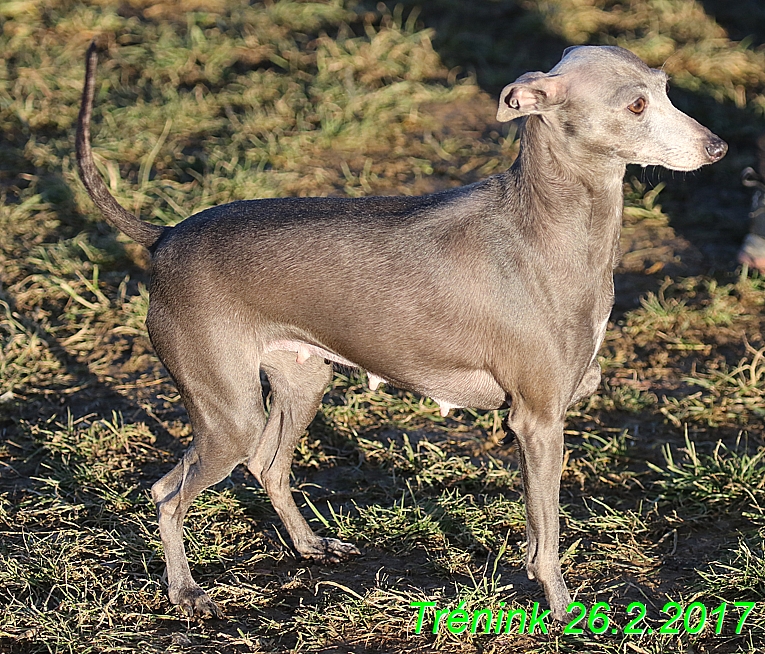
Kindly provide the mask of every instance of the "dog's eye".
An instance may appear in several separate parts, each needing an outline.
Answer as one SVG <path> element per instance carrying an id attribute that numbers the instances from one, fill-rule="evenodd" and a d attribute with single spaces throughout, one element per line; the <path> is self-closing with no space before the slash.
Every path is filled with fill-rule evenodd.
<path id="1" fill-rule="evenodd" d="M 645 109 L 647 104 L 644 98 L 640 97 L 627 107 L 633 114 L 639 115 L 643 113 Z"/>

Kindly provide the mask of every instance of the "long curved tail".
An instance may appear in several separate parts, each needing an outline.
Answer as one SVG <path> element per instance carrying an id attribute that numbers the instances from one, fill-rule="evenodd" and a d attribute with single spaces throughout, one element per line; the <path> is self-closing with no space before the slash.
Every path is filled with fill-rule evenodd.
<path id="1" fill-rule="evenodd" d="M 148 248 L 153 247 L 167 228 L 142 221 L 119 205 L 106 186 L 96 169 L 90 144 L 90 124 L 95 91 L 95 82 L 97 62 L 97 48 L 95 42 L 89 46 L 86 56 L 86 70 L 82 101 L 77 124 L 76 153 L 80 177 L 92 200 L 109 222 L 138 243 Z"/>

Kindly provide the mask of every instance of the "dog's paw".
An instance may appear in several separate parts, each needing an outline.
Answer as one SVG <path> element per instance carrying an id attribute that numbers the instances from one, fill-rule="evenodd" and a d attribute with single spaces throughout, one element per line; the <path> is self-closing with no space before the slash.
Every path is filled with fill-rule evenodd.
<path id="1" fill-rule="evenodd" d="M 326 563 L 338 563 L 347 559 L 353 556 L 361 554 L 360 550 L 352 544 L 331 538 L 317 538 L 299 548 L 299 552 L 302 557 Z"/>
<path id="2" fill-rule="evenodd" d="M 219 619 L 224 616 L 221 610 L 199 586 L 194 585 L 170 594 L 171 601 L 178 606 L 188 617 L 213 618 Z"/>

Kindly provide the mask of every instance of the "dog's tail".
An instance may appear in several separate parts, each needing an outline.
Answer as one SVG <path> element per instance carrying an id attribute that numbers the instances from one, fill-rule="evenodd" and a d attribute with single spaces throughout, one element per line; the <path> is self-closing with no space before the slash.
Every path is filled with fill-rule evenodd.
<path id="1" fill-rule="evenodd" d="M 86 56 L 86 73 L 81 106 L 78 119 L 76 142 L 76 153 L 80 177 L 91 198 L 107 220 L 125 234 L 140 244 L 148 248 L 153 247 L 167 228 L 142 221 L 119 205 L 106 186 L 96 169 L 90 144 L 90 126 L 95 90 L 95 82 L 97 62 L 97 47 L 94 41 L 88 49 Z"/>

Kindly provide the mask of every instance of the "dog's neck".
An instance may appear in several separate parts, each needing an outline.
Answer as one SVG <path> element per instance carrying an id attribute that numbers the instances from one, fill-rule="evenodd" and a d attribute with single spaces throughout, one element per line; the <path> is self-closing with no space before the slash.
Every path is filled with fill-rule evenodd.
<path id="1" fill-rule="evenodd" d="M 520 218 L 529 237 L 540 243 L 548 243 L 560 253 L 570 247 L 580 255 L 586 253 L 589 265 L 600 269 L 605 263 L 613 265 L 620 232 L 623 203 L 623 179 L 626 167 L 623 162 L 610 155 L 579 151 L 572 139 L 568 139 L 557 126 L 549 124 L 539 117 L 531 116 L 526 120 L 522 130 L 519 156 L 509 172 L 514 178 L 518 190 Z"/>

